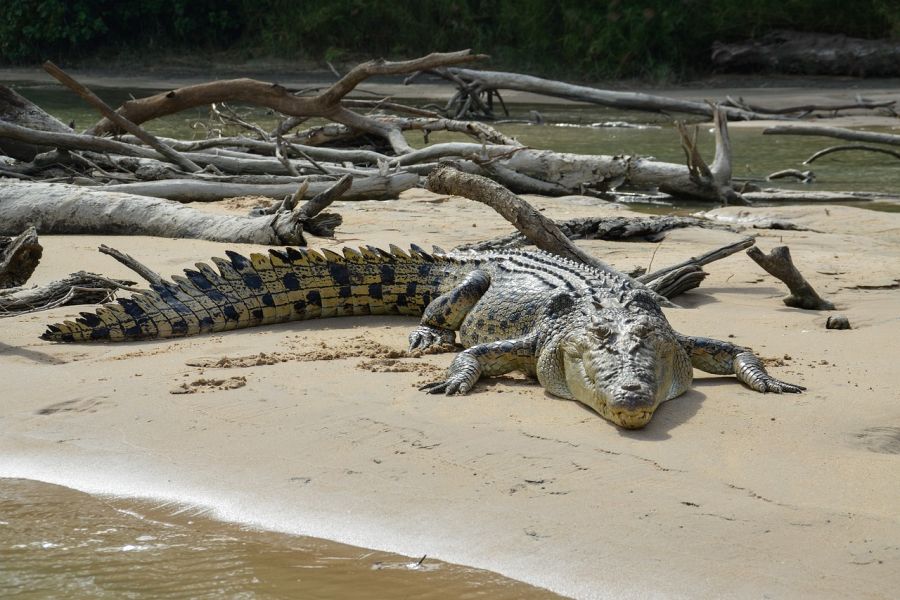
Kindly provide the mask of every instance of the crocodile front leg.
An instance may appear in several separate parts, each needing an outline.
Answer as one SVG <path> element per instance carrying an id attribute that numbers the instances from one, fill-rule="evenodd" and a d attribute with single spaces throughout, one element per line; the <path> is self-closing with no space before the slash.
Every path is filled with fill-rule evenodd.
<path id="1" fill-rule="evenodd" d="M 437 297 L 426 307 L 419 326 L 409 334 L 409 351 L 438 351 L 452 349 L 455 339 L 455 332 L 459 329 L 467 314 L 478 302 L 490 286 L 490 277 L 485 271 L 477 270 L 471 273 L 455 288 Z"/>
<path id="2" fill-rule="evenodd" d="M 525 338 L 499 341 L 477 345 L 467 349 L 456 356 L 450 366 L 445 380 L 426 385 L 419 389 L 433 394 L 444 393 L 448 395 L 468 393 L 482 375 L 495 376 L 518 370 L 534 373 L 536 362 L 536 346 L 533 335 Z"/>
<path id="3" fill-rule="evenodd" d="M 727 375 L 734 374 L 741 381 L 758 392 L 791 393 L 799 393 L 805 390 L 805 387 L 781 381 L 769 375 L 760 360 L 750 349 L 732 344 L 728 342 L 702 337 L 685 336 L 679 334 L 678 338 L 684 348 L 690 356 L 693 367 L 708 373 Z"/>

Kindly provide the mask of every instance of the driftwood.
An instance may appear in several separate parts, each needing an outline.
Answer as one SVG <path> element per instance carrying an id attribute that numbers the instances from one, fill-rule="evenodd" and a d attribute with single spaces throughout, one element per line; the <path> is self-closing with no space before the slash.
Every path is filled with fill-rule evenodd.
<path id="1" fill-rule="evenodd" d="M 714 261 L 722 259 L 739 251 L 750 247 L 755 244 L 755 238 L 749 237 L 713 250 L 697 257 L 693 257 L 681 263 L 674 265 L 649 273 L 639 276 L 638 280 L 648 284 L 672 273 L 688 268 L 699 268 Z"/>
<path id="2" fill-rule="evenodd" d="M 805 160 L 803 164 L 810 164 L 822 157 L 834 153 L 848 151 L 862 151 L 885 154 L 895 158 L 900 159 L 900 152 L 885 148 L 863 145 L 840 145 L 826 148 L 818 151 Z"/>
<path id="3" fill-rule="evenodd" d="M 769 33 L 757 40 L 735 43 L 713 43 L 712 62 L 721 69 L 747 71 L 763 71 L 823 75 L 874 76 L 889 77 L 900 75 L 900 43 L 894 40 L 872 40 L 853 38 L 840 34 L 831 35 L 790 31 L 778 31 Z"/>
<path id="4" fill-rule="evenodd" d="M 0 84 L 0 123 L 15 123 L 25 128 L 37 130 L 71 133 L 71 129 L 13 90 L 6 86 Z M 22 161 L 31 161 L 39 153 L 49 151 L 50 147 L 37 145 L 26 142 L 0 137 L 0 153 Z"/>
<path id="5" fill-rule="evenodd" d="M 742 97 L 736 98 L 727 95 L 725 100 L 722 104 L 726 106 L 731 106 L 751 111 L 775 115 L 789 115 L 799 118 L 808 117 L 814 113 L 827 113 L 833 115 L 844 110 L 871 110 L 882 108 L 893 110 L 896 104 L 896 100 L 874 101 L 859 97 L 852 102 L 794 105 L 785 106 L 776 108 L 770 107 L 764 107 L 748 103 Z"/>
<path id="6" fill-rule="evenodd" d="M 584 239 L 614 241 L 633 241 L 637 240 L 656 242 L 661 241 L 665 236 L 665 232 L 678 228 L 695 226 L 709 228 L 732 230 L 731 226 L 716 223 L 707 219 L 697 217 L 667 215 L 643 217 L 599 217 L 577 218 L 555 223 L 569 240 Z M 522 247 L 528 243 L 527 239 L 520 231 L 506 236 L 459 246 L 456 250 L 472 250 L 481 251 L 511 249 Z"/>
<path id="7" fill-rule="evenodd" d="M 715 111 L 708 103 L 678 99 L 642 93 L 614 91 L 576 85 L 520 74 L 504 72 L 486 71 L 449 67 L 450 68 L 434 70 L 437 74 L 450 80 L 461 86 L 461 91 L 475 102 L 486 105 L 486 101 L 476 100 L 480 95 L 504 89 L 521 91 L 585 102 L 622 109 L 639 110 L 655 112 L 684 113 L 712 117 Z M 722 107 L 729 118 L 739 120 L 770 119 L 785 119 L 782 115 L 764 114 L 733 107 Z"/>
<path id="8" fill-rule="evenodd" d="M 37 232 L 34 227 L 29 227 L 20 234 L 14 238 L 0 237 L 0 288 L 4 289 L 24 285 L 33 273 L 42 257 L 43 249 L 38 240 Z"/>
<path id="9" fill-rule="evenodd" d="M 539 248 L 578 262 L 590 265 L 605 272 L 612 268 L 581 250 L 568 239 L 552 220 L 542 215 L 526 202 L 493 180 L 459 171 L 451 167 L 443 166 L 430 173 L 426 183 L 426 188 L 434 193 L 462 196 L 488 205 L 516 227 L 529 241 Z"/>
<path id="10" fill-rule="evenodd" d="M 63 279 L 46 284 L 27 288 L 19 287 L 0 291 L 0 318 L 9 317 L 50 309 L 65 305 L 82 304 L 94 304 L 112 301 L 118 289 L 132 290 L 134 282 L 123 280 L 110 279 L 102 276 L 81 271 Z"/>
<path id="11" fill-rule="evenodd" d="M 286 115 L 304 117 L 322 117 L 386 139 L 398 155 L 412 150 L 399 129 L 354 112 L 340 104 L 343 98 L 365 79 L 378 75 L 401 74 L 473 61 L 483 57 L 464 51 L 448 53 L 435 53 L 414 60 L 395 62 L 376 60 L 358 65 L 322 93 L 311 97 L 296 96 L 280 85 L 248 79 L 225 80 L 189 86 L 125 103 L 116 112 L 136 124 L 191 108 L 218 102 L 236 102 L 267 107 Z M 117 132 L 118 128 L 110 121 L 104 118 L 86 132 L 97 135 Z"/>
<path id="12" fill-rule="evenodd" d="M 43 64 L 44 70 L 93 106 L 103 115 L 112 121 L 117 126 L 133 134 L 166 158 L 189 172 L 199 171 L 200 167 L 159 141 L 158 139 L 124 117 L 116 113 L 89 89 L 78 82 L 49 60 Z"/>
<path id="13" fill-rule="evenodd" d="M 487 204 L 512 224 L 531 243 L 539 248 L 604 271 L 614 270 L 602 261 L 588 254 L 573 244 L 560 228 L 550 219 L 544 216 L 529 204 L 502 186 L 487 178 L 462 172 L 448 166 L 443 166 L 434 171 L 428 178 L 426 185 L 428 190 L 438 193 L 462 196 Z M 701 256 L 638 278 L 634 281 L 657 293 L 661 299 L 674 297 L 699 285 L 706 274 L 702 272 L 702 265 L 723 258 L 755 243 L 754 238 L 746 238 L 740 241 L 712 251 Z"/>
<path id="14" fill-rule="evenodd" d="M 900 135 L 863 131 L 836 127 L 807 125 L 785 125 L 767 128 L 763 130 L 763 135 L 795 135 L 828 137 L 851 141 L 878 143 L 893 145 L 900 145 Z"/>
<path id="15" fill-rule="evenodd" d="M 102 244 L 98 249 L 101 253 L 110 256 L 136 273 L 146 281 L 152 285 L 164 285 L 164 279 L 159 274 L 127 254 L 114 248 Z"/>
<path id="16" fill-rule="evenodd" d="M 281 199 L 286 195 L 293 194 L 297 187 L 296 183 L 264 185 L 210 182 L 197 180 L 170 179 L 166 180 L 129 183 L 103 186 L 103 191 L 120 192 L 156 198 L 163 198 L 185 202 L 197 202 L 216 201 L 224 198 L 251 195 Z M 418 183 L 418 176 L 410 173 L 398 173 L 393 175 L 383 176 L 374 175 L 367 177 L 353 179 L 351 187 L 342 198 L 346 200 L 382 199 L 396 198 L 400 192 L 413 187 Z M 322 192 L 329 186 L 329 182 L 312 182 L 306 195 L 311 196 Z"/>
<path id="17" fill-rule="evenodd" d="M 757 247 L 749 248 L 746 253 L 758 264 L 770 274 L 785 283 L 792 294 L 782 301 L 788 306 L 812 310 L 834 310 L 834 304 L 821 298 L 793 264 L 789 249 L 785 245 L 774 248 L 767 256 Z"/>
<path id="18" fill-rule="evenodd" d="M 225 242 L 277 245 L 304 245 L 303 224 L 297 211 L 282 211 L 275 215 L 255 218 L 212 214 L 176 202 L 135 195 L 61 184 L 32 182 L 10 182 L 0 186 L 0 235 L 23 230 L 27 225 L 34 225 L 39 233 L 58 234 L 141 235 L 202 239 Z"/>

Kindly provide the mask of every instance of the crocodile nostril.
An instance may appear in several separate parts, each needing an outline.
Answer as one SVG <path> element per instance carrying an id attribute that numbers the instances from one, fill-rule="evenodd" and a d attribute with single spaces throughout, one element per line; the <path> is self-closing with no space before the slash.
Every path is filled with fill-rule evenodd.
<path id="1" fill-rule="evenodd" d="M 638 391 L 642 388 L 641 384 L 637 383 L 628 383 L 626 384 L 621 385 L 621 389 L 628 391 Z"/>

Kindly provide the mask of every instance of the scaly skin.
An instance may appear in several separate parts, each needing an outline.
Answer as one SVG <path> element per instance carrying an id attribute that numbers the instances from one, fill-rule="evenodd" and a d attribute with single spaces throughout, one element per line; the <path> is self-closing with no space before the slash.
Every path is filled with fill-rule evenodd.
<path id="1" fill-rule="evenodd" d="M 517 369 L 535 377 L 550 394 L 580 401 L 624 429 L 644 427 L 660 403 L 684 393 L 691 385 L 693 367 L 712 373 L 731 374 L 759 392 L 801 392 L 804 388 L 771 378 L 750 350 L 721 341 L 678 334 L 670 327 L 653 294 L 636 281 L 612 269 L 596 269 L 543 252 L 427 253 L 414 245 L 408 254 L 393 246 L 389 252 L 369 247 L 337 253 L 290 249 L 245 257 L 229 252 L 229 260 L 213 258 L 219 272 L 204 264 L 147 291 L 83 315 L 79 320 L 50 325 L 42 338 L 62 342 L 132 340 L 177 337 L 294 320 L 353 315 L 382 314 L 422 315 L 421 324 L 410 335 L 410 351 L 439 351 L 453 346 L 457 330 L 465 350 L 455 357 L 444 380 L 424 387 L 429 393 L 466 394 L 482 376 L 497 376 Z"/>

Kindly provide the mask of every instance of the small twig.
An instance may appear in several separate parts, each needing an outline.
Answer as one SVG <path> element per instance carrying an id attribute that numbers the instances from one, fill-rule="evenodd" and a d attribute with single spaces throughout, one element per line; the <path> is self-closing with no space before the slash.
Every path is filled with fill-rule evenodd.
<path id="1" fill-rule="evenodd" d="M 100 244 L 99 251 L 112 257 L 136 273 L 152 285 L 162 285 L 165 281 L 159 274 L 144 265 L 129 255 L 116 249 Z"/>
<path id="2" fill-rule="evenodd" d="M 774 180 L 788 178 L 793 178 L 803 183 L 812 183 L 815 179 L 815 175 L 811 170 L 804 171 L 800 171 L 796 169 L 783 169 L 770 174 L 765 178 L 768 180 Z"/>
<path id="3" fill-rule="evenodd" d="M 281 135 L 276 136 L 275 156 L 278 160 L 286 169 L 291 176 L 299 177 L 300 174 L 292 163 L 288 157 L 284 147 L 285 144 Z"/>
<path id="4" fill-rule="evenodd" d="M 694 266 L 701 267 L 714 261 L 719 260 L 751 246 L 755 244 L 755 238 L 746 238 L 713 250 L 697 257 L 693 257 L 685 261 L 641 276 L 636 279 L 646 284 L 651 282 L 669 273 L 685 267 Z"/>
<path id="5" fill-rule="evenodd" d="M 267 141 L 270 139 L 268 133 L 258 126 L 243 119 L 230 107 L 225 102 L 220 102 L 218 108 L 216 103 L 211 103 L 211 112 L 224 122 L 230 122 L 256 133 L 262 140 Z"/>
<path id="6" fill-rule="evenodd" d="M 287 147 L 298 154 L 306 160 L 322 173 L 326 175 L 331 175 L 332 173 L 313 158 L 306 152 L 301 149 L 297 146 L 288 142 Z"/>

